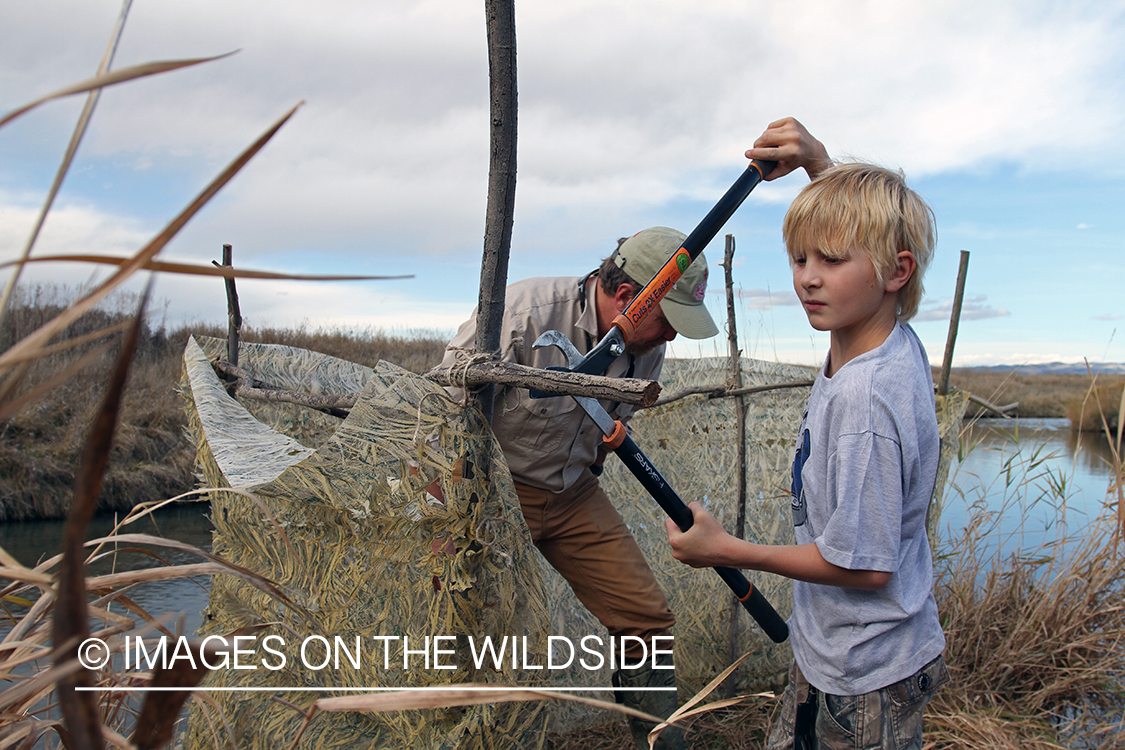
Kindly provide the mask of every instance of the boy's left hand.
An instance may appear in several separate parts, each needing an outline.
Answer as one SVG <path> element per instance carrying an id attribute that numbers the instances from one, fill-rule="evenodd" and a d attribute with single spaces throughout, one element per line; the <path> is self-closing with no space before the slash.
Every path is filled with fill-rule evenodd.
<path id="1" fill-rule="evenodd" d="M 767 129 L 756 139 L 752 148 L 746 151 L 746 158 L 776 161 L 778 165 L 765 180 L 770 181 L 786 175 L 798 168 L 804 168 L 811 179 L 815 179 L 818 175 L 830 166 L 832 162 L 823 144 L 809 133 L 801 123 L 792 117 L 787 117 L 770 123 Z"/>

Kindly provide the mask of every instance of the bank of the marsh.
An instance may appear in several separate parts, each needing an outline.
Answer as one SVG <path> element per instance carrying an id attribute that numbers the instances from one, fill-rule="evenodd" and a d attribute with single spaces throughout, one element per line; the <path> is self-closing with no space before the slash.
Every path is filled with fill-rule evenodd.
<path id="1" fill-rule="evenodd" d="M 185 420 L 182 401 L 177 397 L 182 352 L 189 333 L 225 337 L 225 330 L 196 324 L 167 332 L 161 327 L 147 326 L 141 338 L 100 503 L 102 511 L 124 510 L 140 502 L 168 498 L 193 488 L 193 450 L 184 434 Z M 0 426 L 0 520 L 61 517 L 68 502 L 81 443 L 105 382 L 114 350 L 111 346 L 106 354 Z M 289 345 L 314 350 L 373 367 L 381 358 L 418 373 L 440 362 L 446 336 L 428 330 L 398 335 L 375 331 L 250 328 L 242 332 L 245 340 Z M 950 383 L 996 404 L 1020 403 L 1016 413 L 1023 417 L 1066 417 L 1089 400 L 1090 378 L 1085 375 L 1027 375 L 1018 371 L 953 369 Z M 65 291 L 40 287 L 19 294 L 0 333 L 1 352 L 58 313 L 68 301 Z M 97 341 L 36 360 L 23 388 L 28 390 L 100 345 Z M 126 299 L 107 310 L 95 311 L 74 324 L 60 339 L 73 338 L 129 318 L 132 302 Z M 1098 383 L 1117 390 L 1103 394 L 1102 401 L 1113 401 L 1115 416 L 1123 378 L 1100 377 Z M 1097 414 L 1091 406 L 1085 414 Z"/>
<path id="2" fill-rule="evenodd" d="M 169 331 L 150 325 L 141 333 L 99 506 L 101 511 L 122 511 L 142 502 L 167 499 L 194 487 L 194 451 L 187 436 L 183 401 L 177 394 L 184 347 L 190 333 L 224 337 L 227 331 L 204 325 L 190 325 Z M 74 474 L 83 441 L 101 397 L 116 349 L 116 339 L 111 347 L 87 366 L 0 425 L 0 521 L 62 517 L 71 496 Z M 439 335 L 423 332 L 410 335 L 390 335 L 375 331 L 248 328 L 243 331 L 244 340 L 280 344 L 311 349 L 373 367 L 382 358 L 417 372 L 439 363 L 446 342 Z M 68 301 L 57 289 L 39 288 L 18 295 L 0 333 L 0 353 L 59 313 Z M 20 392 L 27 392 L 106 343 L 94 341 L 35 360 Z M 72 339 L 129 319 L 133 300 L 123 299 L 109 310 L 95 310 L 71 326 L 58 340 Z"/>

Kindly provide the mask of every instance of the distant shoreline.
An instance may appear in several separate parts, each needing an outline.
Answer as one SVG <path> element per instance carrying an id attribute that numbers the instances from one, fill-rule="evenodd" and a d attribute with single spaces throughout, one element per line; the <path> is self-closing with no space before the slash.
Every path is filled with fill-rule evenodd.
<path id="1" fill-rule="evenodd" d="M 143 331 L 99 505 L 99 511 L 125 510 L 142 501 L 169 498 L 194 486 L 195 450 L 183 433 L 187 422 L 182 400 L 177 396 L 183 351 L 189 331 L 223 337 L 225 331 L 198 325 L 170 331 L 147 328 Z M 0 433 L 0 521 L 62 517 L 71 500 L 74 472 L 93 410 L 100 402 L 112 350 L 9 419 Z M 1100 400 L 1102 410 L 1116 417 L 1125 375 L 1125 365 L 1099 365 L 1097 369 L 1120 368 L 1095 376 L 1100 390 L 1091 391 L 1091 378 L 1082 366 L 1057 364 L 952 369 L 951 386 L 970 392 L 996 405 L 1019 404 L 1014 414 L 1026 418 L 1072 418 L 1079 412 L 1088 423 L 1085 429 L 1100 429 L 1100 413 L 1092 404 Z M 431 335 L 399 336 L 368 330 L 246 329 L 244 339 L 288 345 L 320 352 L 370 366 L 383 359 L 420 373 L 440 362 L 446 342 Z M 45 304 L 34 294 L 18 295 L 4 331 L 0 331 L 1 352 L 60 312 L 66 300 Z M 66 368 L 95 345 L 90 343 L 37 360 L 24 387 L 30 388 Z M 67 331 L 63 338 L 77 337 L 119 323 L 132 315 L 132 306 L 124 303 L 117 308 L 93 311 Z M 989 416 L 987 412 L 971 404 L 967 416 Z"/>

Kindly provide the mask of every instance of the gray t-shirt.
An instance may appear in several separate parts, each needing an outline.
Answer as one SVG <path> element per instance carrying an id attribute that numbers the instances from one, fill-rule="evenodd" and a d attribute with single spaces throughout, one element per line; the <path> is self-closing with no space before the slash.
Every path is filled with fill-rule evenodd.
<path id="1" fill-rule="evenodd" d="M 793 520 L 798 544 L 815 543 L 825 560 L 848 569 L 885 571 L 893 574 L 884 590 L 868 591 L 794 581 L 794 612 L 790 621 L 793 653 L 800 669 L 812 685 L 832 695 L 858 695 L 882 688 L 911 675 L 943 652 L 945 643 L 932 590 L 933 574 L 925 520 L 936 477 L 939 449 L 931 370 L 923 346 L 910 326 L 898 323 L 883 344 L 845 364 L 829 379 L 823 367 L 812 389 L 802 421 L 793 466 Z"/>

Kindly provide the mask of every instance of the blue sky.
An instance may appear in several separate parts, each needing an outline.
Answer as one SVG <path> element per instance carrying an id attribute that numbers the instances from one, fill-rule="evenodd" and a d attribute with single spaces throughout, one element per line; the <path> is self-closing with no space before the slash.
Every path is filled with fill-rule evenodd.
<path id="1" fill-rule="evenodd" d="M 656 224 L 690 231 L 745 167 L 743 152 L 770 121 L 790 114 L 803 121 L 836 158 L 862 158 L 900 169 L 937 212 L 940 241 L 916 327 L 935 362 L 941 360 L 960 251 L 972 253 L 955 365 L 1125 360 L 1125 217 L 1125 2 L 936 2 L 576 0 L 568 3 L 516 0 L 520 111 L 516 216 L 509 278 L 583 274 L 610 252 L 617 238 Z M 165 250 L 163 258 L 207 264 L 231 242 L 237 265 L 296 273 L 414 274 L 410 280 L 336 283 L 240 282 L 243 313 L 251 325 L 453 330 L 476 303 L 487 179 L 488 89 L 483 4 L 455 0 L 195 1 L 174 3 L 134 0 L 114 65 L 238 52 L 220 61 L 107 89 L 34 254 L 71 252 L 134 253 L 244 147 L 295 103 L 306 103 L 266 148 Z M 797 307 L 779 231 L 785 207 L 807 180 L 802 172 L 757 189 L 724 229 L 737 239 L 735 282 L 740 295 L 738 326 L 747 355 L 807 364 L 820 362 L 827 345 Z M 0 112 L 93 75 L 121 7 L 119 0 L 0 0 Z M 0 259 L 15 258 L 22 248 L 83 104 L 78 97 L 45 105 L 0 130 Z M 163 276 L 156 287 L 169 319 L 220 321 L 226 317 L 222 283 Z M 73 263 L 29 268 L 24 278 L 81 285 L 96 271 Z M 725 337 L 703 342 L 675 342 L 676 356 L 725 353 Z M 726 315 L 716 266 L 709 304 L 717 319 Z M 712 264 L 722 258 L 722 234 L 707 251 Z"/>

